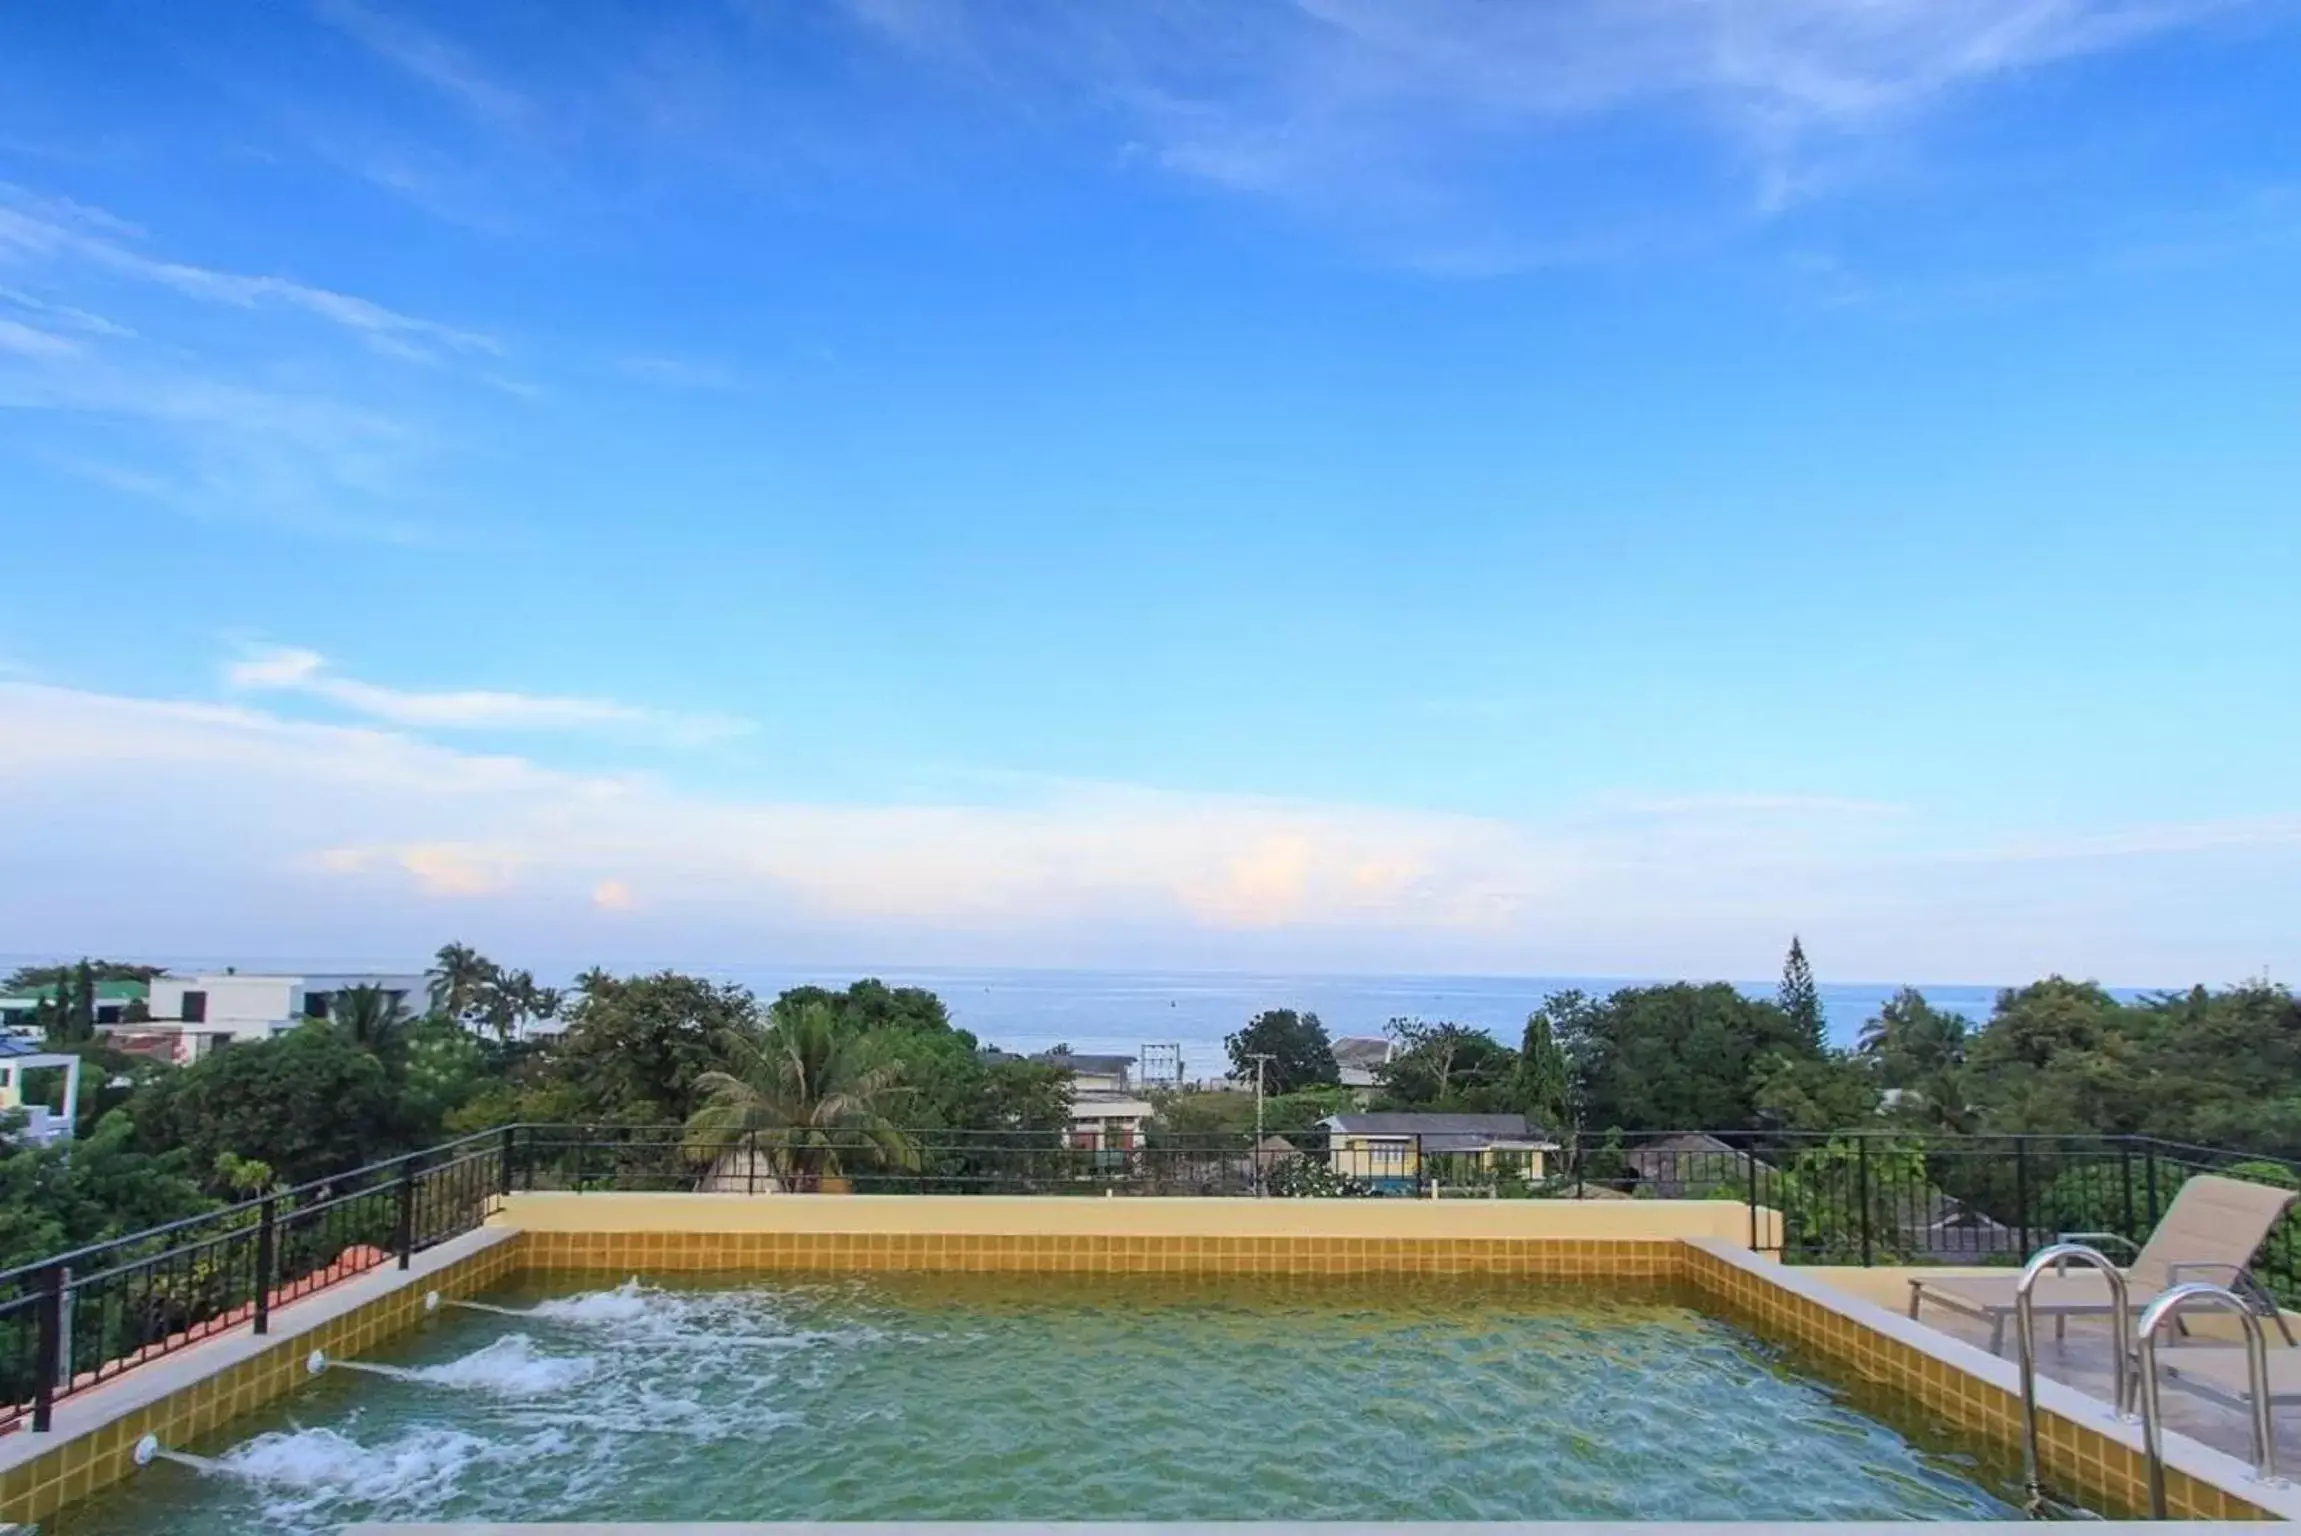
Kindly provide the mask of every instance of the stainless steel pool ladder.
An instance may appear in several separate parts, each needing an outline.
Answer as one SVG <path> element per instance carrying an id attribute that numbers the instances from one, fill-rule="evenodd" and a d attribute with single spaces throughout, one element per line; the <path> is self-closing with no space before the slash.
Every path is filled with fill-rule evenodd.
<path id="1" fill-rule="evenodd" d="M 2141 1401 L 2151 1518 L 2166 1518 L 2162 1417 L 2157 1370 L 2157 1339 L 2164 1326 L 2193 1304 L 2209 1305 L 2238 1315 L 2244 1336 L 2250 1394 L 2251 1425 L 2256 1480 L 2277 1484 L 2267 1348 L 2257 1309 L 2230 1287 L 2193 1281 L 2172 1287 L 2157 1298 L 2142 1313 L 2137 1325 Z"/>
<path id="2" fill-rule="evenodd" d="M 2059 1242 L 2039 1250 L 2024 1267 L 2015 1285 L 2015 1313 L 2022 1416 L 2024 1488 L 2033 1514 L 2043 1506 L 2046 1496 L 2042 1481 L 2036 1387 L 2037 1380 L 2033 1291 L 2037 1279 L 2049 1269 L 2064 1270 L 2072 1262 L 2088 1265 L 2104 1274 L 2112 1300 L 2113 1417 L 2125 1418 L 2131 1403 L 2131 1357 L 2128 1341 L 2128 1290 L 2125 1274 L 2100 1250 L 2081 1243 Z M 2153 1449 L 2150 1476 L 2153 1490 L 2162 1483 L 2162 1471 Z"/>

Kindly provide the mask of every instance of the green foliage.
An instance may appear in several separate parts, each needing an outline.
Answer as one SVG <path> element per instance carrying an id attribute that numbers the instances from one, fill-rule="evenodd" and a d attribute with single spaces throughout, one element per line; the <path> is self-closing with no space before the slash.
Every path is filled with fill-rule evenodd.
<path id="1" fill-rule="evenodd" d="M 1271 1196 L 1290 1198 L 1354 1198 L 1370 1196 L 1373 1192 L 1369 1185 L 1334 1169 L 1324 1161 L 1306 1156 L 1283 1157 L 1269 1164 L 1263 1186 Z"/>
<path id="2" fill-rule="evenodd" d="M 403 1047 L 405 1030 L 409 1022 L 404 1005 L 387 989 L 373 984 L 343 988 L 329 997 L 328 1022 L 365 1050 L 387 1061 L 398 1056 Z"/>
<path id="3" fill-rule="evenodd" d="M 218 1193 L 226 1192 L 217 1169 L 224 1154 L 268 1163 L 285 1183 L 298 1184 L 355 1168 L 406 1148 L 412 1138 L 391 1076 L 381 1061 L 332 1025 L 314 1020 L 274 1038 L 212 1052 L 194 1064 L 153 1083 L 133 1104 L 140 1145 L 148 1150 L 183 1149 L 192 1173 Z"/>
<path id="4" fill-rule="evenodd" d="M 1785 960 L 1775 1003 L 1815 1052 L 1825 1050 L 1827 1043 L 1826 1025 L 1812 971 L 1798 936 L 1793 935 Z"/>
<path id="5" fill-rule="evenodd" d="M 214 1206 L 189 1174 L 190 1154 L 179 1148 L 155 1154 L 139 1150 L 140 1134 L 128 1111 L 116 1109 L 105 1116 L 88 1136 L 74 1143 L 32 1148 L 14 1139 L 21 1117 L 0 1117 L 0 1163 L 0 1268 L 10 1268 L 65 1251 L 195 1215 Z"/>
<path id="6" fill-rule="evenodd" d="M 499 1092 L 516 1101 L 517 1089 L 502 1076 L 508 1065 L 507 1053 L 441 1014 L 430 1014 L 403 1024 L 396 1057 L 404 1119 L 411 1127 L 455 1134 L 518 1118 L 515 1114 L 465 1127 L 455 1125 L 453 1120 L 484 1094 Z"/>
<path id="7" fill-rule="evenodd" d="M 869 1030 L 842 1027 L 826 1001 L 810 999 L 795 1007 L 778 1006 L 766 1030 L 731 1028 L 721 1042 L 729 1067 L 705 1071 L 695 1084 L 703 1100 L 687 1122 L 688 1134 L 709 1157 L 740 1146 L 757 1148 L 781 1178 L 805 1188 L 856 1163 L 917 1168 L 920 1154 L 899 1120 L 908 1092 L 903 1085 L 904 1062 L 888 1054 L 881 1036 Z"/>
<path id="8" fill-rule="evenodd" d="M 1880 1086 L 1887 1089 L 1918 1089 L 1962 1068 L 1972 1024 L 1961 1015 L 1933 1009 L 1917 989 L 1903 988 L 1861 1030 L 1857 1051 L 1877 1069 Z"/>
<path id="9" fill-rule="evenodd" d="M 1529 1013 L 1522 1036 L 1518 1059 L 1513 1071 L 1511 1098 L 1534 1127 L 1557 1134 L 1569 1133 L 1574 1124 L 1571 1067 L 1564 1051 L 1557 1043 L 1548 1007 Z"/>
<path id="10" fill-rule="evenodd" d="M 149 981 L 165 973 L 164 967 L 100 959 L 92 960 L 84 958 L 80 961 L 20 966 L 0 981 L 0 993 L 20 995 L 55 987 L 59 982 L 77 978 L 82 968 L 96 981 Z"/>
<path id="11" fill-rule="evenodd" d="M 1273 1058 L 1265 1064 L 1262 1080 L 1265 1094 L 1284 1094 L 1315 1085 L 1339 1083 L 1340 1075 L 1328 1035 L 1316 1014 L 1281 1008 L 1256 1015 L 1242 1030 L 1227 1037 L 1225 1043 L 1234 1076 L 1247 1083 L 1255 1082 L 1258 1053 Z"/>
<path id="12" fill-rule="evenodd" d="M 536 1115 L 585 1123 L 659 1124 L 685 1121 L 702 1106 L 705 1094 L 699 1080 L 719 1065 L 724 1040 L 756 1034 L 760 1018 L 754 997 L 745 989 L 670 972 L 620 979 L 595 971 L 586 976 L 564 1033 L 546 1056 Z"/>
<path id="13" fill-rule="evenodd" d="M 1207 1146 L 1233 1142 L 1243 1151 L 1253 1142 L 1256 1120 L 1254 1095 L 1249 1091 L 1185 1089 L 1159 1095 L 1154 1101 L 1155 1114 L 1148 1127 L 1148 1141 L 1153 1147 Z M 1263 1134 L 1281 1136 L 1299 1146 L 1322 1145 L 1324 1133 L 1316 1128 L 1321 1120 L 1356 1107 L 1356 1091 L 1336 1085 L 1317 1085 L 1291 1093 L 1266 1096 L 1263 1106 Z"/>
<path id="14" fill-rule="evenodd" d="M 1783 1213 L 1785 1248 L 1807 1262 L 1862 1263 L 1866 1227 L 1868 1255 L 1873 1262 L 1896 1262 L 1913 1256 L 1914 1234 L 1902 1226 L 1906 1213 L 1937 1209 L 1938 1201 L 1928 1190 L 1928 1172 L 1922 1146 L 1913 1139 L 1867 1137 L 1834 1139 L 1800 1153 L 1769 1185 L 1768 1196 Z"/>
<path id="15" fill-rule="evenodd" d="M 1613 1124 L 1636 1130 L 1743 1130 L 1763 1124 L 1757 1098 L 1761 1076 L 1777 1071 L 1777 1059 L 1808 1060 L 1817 1057 L 1810 1038 L 1776 1005 L 1747 999 L 1728 984 L 1676 984 L 1621 989 L 1602 1001 L 1567 993 L 1551 999 L 1544 1009 L 1580 1085 L 1584 1123 Z"/>
<path id="16" fill-rule="evenodd" d="M 1507 1113 L 1517 1108 L 1519 1056 L 1499 1044 L 1488 1032 L 1454 1024 L 1395 1018 L 1388 1029 L 1398 1046 L 1391 1059 L 1376 1070 L 1377 1090 L 1374 1107 L 1384 1110 L 1424 1110 L 1472 1113 Z"/>
<path id="17" fill-rule="evenodd" d="M 1795 1132 L 1823 1132 L 1864 1127 L 1877 1117 L 1881 1097 L 1869 1063 L 1854 1054 L 1832 1053 L 1812 1056 L 1777 1054 L 1759 1065 L 1754 1080 L 1754 1103 L 1761 1117 L 1775 1128 Z"/>
<path id="18" fill-rule="evenodd" d="M 449 943 L 438 951 L 428 977 L 431 1011 L 476 1032 L 487 1032 L 504 1044 L 521 1037 L 531 1023 L 558 1015 L 564 1000 L 558 990 L 540 987 L 530 972 L 505 970 L 467 944 Z"/>

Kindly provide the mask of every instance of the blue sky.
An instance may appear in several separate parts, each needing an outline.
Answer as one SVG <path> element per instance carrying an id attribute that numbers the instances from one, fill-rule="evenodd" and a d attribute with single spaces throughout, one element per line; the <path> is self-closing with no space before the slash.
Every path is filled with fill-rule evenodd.
<path id="1" fill-rule="evenodd" d="M 2283 0 L 1675 0 L 1323 0 L 1126 7 L 884 0 L 631 6 L 327 1 L 235 9 L 48 3 L 0 10 L 0 862 L 0 949 L 401 957 L 455 934 L 549 962 L 683 960 L 1766 975 L 1793 929 L 1837 978 L 2006 981 L 2056 969 L 2139 985 L 2292 973 L 2301 867 L 2293 581 L 2301 527 L 2301 10 Z"/>

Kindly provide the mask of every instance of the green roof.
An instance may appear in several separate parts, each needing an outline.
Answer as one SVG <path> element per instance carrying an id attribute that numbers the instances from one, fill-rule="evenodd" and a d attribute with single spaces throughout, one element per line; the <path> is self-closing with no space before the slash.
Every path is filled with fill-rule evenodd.
<path id="1" fill-rule="evenodd" d="M 149 984 L 143 981 L 130 979 L 98 980 L 94 983 L 95 1000 L 99 1003 L 147 999 L 149 995 Z M 8 1000 L 15 1002 L 37 1001 L 42 1002 L 52 1001 L 56 997 L 57 987 L 51 984 L 9 993 Z"/>

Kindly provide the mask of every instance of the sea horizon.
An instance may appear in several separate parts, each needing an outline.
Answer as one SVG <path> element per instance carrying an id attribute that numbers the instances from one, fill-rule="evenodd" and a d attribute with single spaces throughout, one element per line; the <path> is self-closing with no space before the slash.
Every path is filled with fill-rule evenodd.
<path id="1" fill-rule="evenodd" d="M 1707 977 L 1264 971 L 723 962 L 622 963 L 605 966 L 621 975 L 667 970 L 745 986 L 765 1001 L 792 986 L 842 987 L 865 977 L 932 991 L 945 1003 L 953 1023 L 989 1045 L 1030 1053 L 1066 1044 L 1079 1053 L 1138 1055 L 1149 1045 L 1180 1046 L 1186 1078 L 1218 1076 L 1227 1064 L 1222 1040 L 1265 1009 L 1290 1008 L 1317 1015 L 1332 1037 L 1379 1035 L 1395 1019 L 1446 1021 L 1486 1030 L 1513 1046 L 1528 1014 L 1550 996 L 1575 989 L 1601 996 L 1624 987 L 1722 981 L 1755 1000 L 1773 997 L 1777 981 Z M 1913 986 L 1934 1006 L 1984 1024 L 2000 991 L 2027 983 L 1829 981 L 1816 979 L 1830 1043 L 1851 1047 L 1863 1026 L 1897 991 Z M 236 968 L 245 972 L 413 974 L 427 969 L 431 959 L 379 960 L 374 957 L 172 957 L 146 959 L 178 973 Z M 536 974 L 543 984 L 570 987 L 579 970 L 546 963 Z M 2128 1001 L 2170 988 L 2107 986 L 2112 995 Z M 7 965 L 50 962 L 53 957 L 19 953 L 0 958 Z"/>

